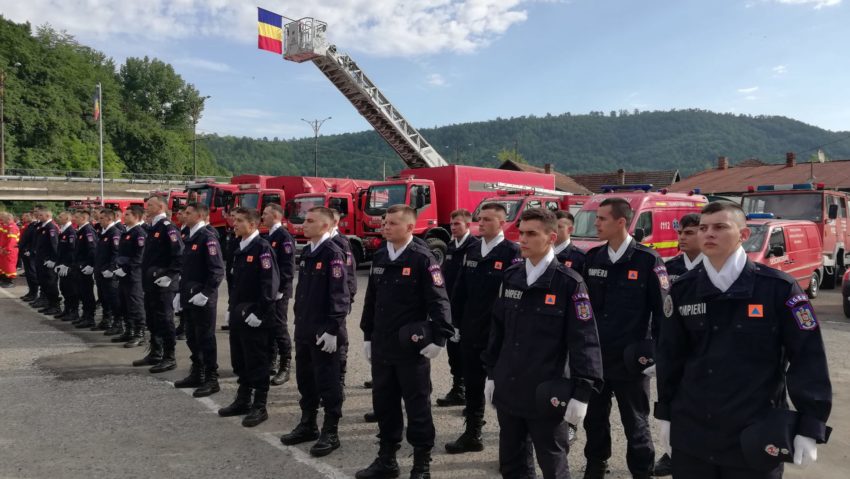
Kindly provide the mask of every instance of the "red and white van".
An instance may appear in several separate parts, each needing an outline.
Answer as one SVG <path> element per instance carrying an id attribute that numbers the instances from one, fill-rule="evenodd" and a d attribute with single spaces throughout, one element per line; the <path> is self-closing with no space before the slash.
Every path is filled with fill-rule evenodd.
<path id="1" fill-rule="evenodd" d="M 778 269 L 791 275 L 812 299 L 817 296 L 822 279 L 824 270 L 820 232 L 814 222 L 802 220 L 774 220 L 772 214 L 749 214 L 747 224 L 752 234 L 743 246 L 750 260 Z"/>

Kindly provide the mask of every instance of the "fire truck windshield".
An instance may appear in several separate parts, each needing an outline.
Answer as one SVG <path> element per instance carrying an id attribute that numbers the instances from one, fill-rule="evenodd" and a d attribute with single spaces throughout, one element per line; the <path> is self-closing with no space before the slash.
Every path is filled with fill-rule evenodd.
<path id="1" fill-rule="evenodd" d="M 481 208 L 484 204 L 495 203 L 500 204 L 505 207 L 507 212 L 506 219 L 506 223 L 512 223 L 517 216 L 523 201 L 520 200 L 483 200 L 476 209 L 471 220 L 474 222 L 478 222 Z"/>
<path id="2" fill-rule="evenodd" d="M 766 235 L 768 228 L 764 225 L 759 225 L 747 224 L 751 231 L 750 237 L 742 245 L 745 252 L 756 252 L 760 251 L 764 245 Z"/>
<path id="3" fill-rule="evenodd" d="M 324 206 L 324 197 L 320 196 L 311 196 L 309 197 L 302 197 L 294 199 L 294 204 L 288 218 L 289 222 L 296 224 L 303 224 L 306 218 L 307 213 L 311 208 L 319 206 Z"/>
<path id="4" fill-rule="evenodd" d="M 818 193 L 804 193 L 780 194 L 762 194 L 747 196 L 743 198 L 743 208 L 746 213 L 773 213 L 775 218 L 780 219 L 809 220 L 817 223 L 823 221 L 823 195 Z"/>
<path id="5" fill-rule="evenodd" d="M 201 186 L 203 187 L 190 188 L 188 191 L 188 200 L 192 201 L 209 206 L 211 205 L 212 194 L 213 192 L 212 188 L 208 186 Z"/>
<path id="6" fill-rule="evenodd" d="M 405 184 L 396 184 L 392 185 L 386 185 L 370 186 L 368 193 L 368 201 L 365 209 L 365 213 L 371 216 L 379 216 L 384 214 L 389 207 L 398 204 L 405 204 L 406 190 L 407 188 Z"/>
<path id="7" fill-rule="evenodd" d="M 242 207 L 250 209 L 257 209 L 258 204 L 259 200 L 259 193 L 244 193 L 235 195 L 234 206 L 238 207 Z"/>
<path id="8" fill-rule="evenodd" d="M 571 237 L 593 238 L 597 238 L 597 231 L 595 226 L 596 214 L 596 210 L 580 210 L 575 215 L 574 230 Z"/>

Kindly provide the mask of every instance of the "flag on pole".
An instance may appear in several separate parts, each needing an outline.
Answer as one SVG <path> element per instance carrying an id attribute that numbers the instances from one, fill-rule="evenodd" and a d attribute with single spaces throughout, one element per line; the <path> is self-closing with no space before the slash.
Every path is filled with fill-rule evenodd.
<path id="1" fill-rule="evenodd" d="M 282 53 L 282 28 L 283 18 L 282 16 L 258 7 L 258 48 L 280 54 Z"/>
<path id="2" fill-rule="evenodd" d="M 97 88 L 94 94 L 93 99 L 93 117 L 96 122 L 99 120 L 101 111 L 100 110 L 100 101 L 99 88 Z"/>

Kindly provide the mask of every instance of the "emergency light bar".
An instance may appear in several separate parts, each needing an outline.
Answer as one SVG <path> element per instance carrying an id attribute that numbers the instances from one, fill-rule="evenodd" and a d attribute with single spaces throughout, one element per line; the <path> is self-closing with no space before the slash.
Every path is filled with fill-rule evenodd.
<path id="1" fill-rule="evenodd" d="M 601 189 L 603 190 L 603 193 L 609 193 L 621 190 L 642 190 L 645 192 L 649 192 L 653 188 L 653 184 L 635 184 L 631 185 L 602 185 Z"/>
<path id="2" fill-rule="evenodd" d="M 823 190 L 825 186 L 824 183 L 819 183 L 815 184 L 809 183 L 799 183 L 795 184 L 762 185 L 756 186 L 758 187 L 748 186 L 748 192 L 761 191 L 780 191 L 803 190 L 813 191 L 814 190 Z"/>
<path id="3" fill-rule="evenodd" d="M 573 195 L 572 193 L 555 190 L 532 186 L 515 184 L 500 182 L 470 182 L 470 191 L 486 191 L 493 190 L 507 194 L 513 193 L 516 194 L 533 194 L 559 196 L 569 196 Z"/>
<path id="4" fill-rule="evenodd" d="M 774 219 L 776 216 L 772 213 L 751 213 L 746 215 L 747 220 L 758 219 Z"/>

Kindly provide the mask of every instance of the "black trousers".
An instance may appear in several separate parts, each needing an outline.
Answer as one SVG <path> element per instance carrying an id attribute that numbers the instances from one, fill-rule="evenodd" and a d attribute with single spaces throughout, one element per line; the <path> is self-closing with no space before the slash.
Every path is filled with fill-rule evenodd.
<path id="1" fill-rule="evenodd" d="M 287 360 L 291 360 L 292 356 L 292 340 L 287 326 L 288 320 L 288 310 L 289 298 L 284 298 L 275 302 L 275 311 L 276 323 L 274 331 L 274 340 L 278 350 L 279 355 Z"/>
<path id="2" fill-rule="evenodd" d="M 34 254 L 32 253 L 28 256 L 23 256 L 23 264 L 25 273 L 25 277 L 28 287 L 29 293 L 36 294 L 39 292 L 39 286 L 37 268 Z"/>
<path id="3" fill-rule="evenodd" d="M 569 448 L 567 423 L 561 418 L 527 418 L 516 416 L 498 409 L 497 414 L 500 428 L 499 437 L 499 466 L 502 477 L 506 479 L 529 479 L 537 477 L 531 451 L 536 453 L 537 461 L 543 473 L 544 479 L 570 479 L 568 459 Z"/>
<path id="4" fill-rule="evenodd" d="M 43 261 L 41 259 L 37 259 L 37 270 L 38 282 L 43 294 L 43 295 L 50 305 L 58 305 L 60 301 L 58 283 L 58 277 L 56 273 L 53 269 L 43 265 Z"/>
<path id="5" fill-rule="evenodd" d="M 96 306 L 94 291 L 94 281 L 93 274 L 89 275 L 85 275 L 80 272 L 80 265 L 75 265 L 72 269 L 76 271 L 75 276 L 77 283 L 77 290 L 80 302 L 82 303 L 83 315 L 93 316 L 95 312 Z"/>
<path id="6" fill-rule="evenodd" d="M 463 371 L 466 399 L 466 406 L 464 410 L 464 415 L 468 418 L 476 418 L 480 419 L 484 417 L 485 408 L 484 389 L 486 378 L 486 372 L 481 357 L 483 349 L 474 346 L 464 342 L 461 335 L 461 343 Z"/>
<path id="7" fill-rule="evenodd" d="M 104 318 L 110 318 L 116 315 L 120 314 L 118 302 L 119 301 L 118 282 L 115 278 L 104 278 L 99 271 L 95 273 L 95 280 L 98 286 L 98 297 L 100 300 Z"/>
<path id="8" fill-rule="evenodd" d="M 70 310 L 77 311 L 79 306 L 78 281 L 79 272 L 71 265 L 69 267 L 68 274 L 64 277 L 59 277 L 59 285 L 60 291 L 65 303 L 65 308 L 70 311 Z"/>
<path id="9" fill-rule="evenodd" d="M 750 469 L 743 467 L 734 467 L 722 466 L 708 462 L 700 458 L 688 454 L 678 449 L 674 449 L 672 456 L 673 479 L 778 479 L 782 478 L 784 468 L 781 464 L 775 469 L 768 471 L 759 471 Z"/>
<path id="10" fill-rule="evenodd" d="M 301 396 L 299 403 L 302 411 L 312 412 L 317 410 L 321 401 L 326 417 L 331 416 L 340 418 L 342 414 L 342 388 L 339 381 L 340 369 L 340 355 L 339 350 L 333 353 L 325 353 L 313 342 L 295 341 L 296 378 L 298 390 Z"/>
<path id="11" fill-rule="evenodd" d="M 162 338 L 164 346 L 173 348 L 176 343 L 176 338 L 173 307 L 173 300 L 175 293 L 169 288 L 155 287 L 144 292 L 144 306 L 145 318 L 152 337 L 158 337 Z"/>
<path id="12" fill-rule="evenodd" d="M 397 444 L 401 442 L 404 428 L 404 420 L 402 410 L 402 399 L 407 416 L 408 424 L 406 438 L 413 447 L 433 448 L 435 437 L 435 430 L 431 413 L 430 396 L 431 392 L 430 373 L 430 362 L 425 357 L 416 360 L 389 363 L 372 358 L 372 395 L 374 411 L 378 419 L 379 431 L 378 437 L 382 443 Z"/>
<path id="13" fill-rule="evenodd" d="M 237 383 L 242 387 L 247 387 L 262 392 L 268 392 L 270 383 L 269 373 L 270 369 L 270 356 L 274 333 L 272 329 L 260 327 L 256 328 L 241 325 L 236 328 L 231 327 L 229 337 L 232 369 L 238 378 Z"/>
<path id="14" fill-rule="evenodd" d="M 140 329 L 144 327 L 146 322 L 145 319 L 144 294 L 142 288 L 141 278 L 133 278 L 129 275 L 119 280 L 120 308 L 123 321 L 126 327 L 138 328 Z"/>
<path id="15" fill-rule="evenodd" d="M 463 378 L 464 374 L 463 369 L 463 355 L 460 342 L 447 341 L 446 346 L 448 358 L 448 363 L 450 368 L 450 372 L 453 378 Z"/>
<path id="16" fill-rule="evenodd" d="M 611 457 L 611 435 L 609 418 L 612 406 L 612 396 L 616 396 L 618 406 L 627 441 L 626 461 L 631 474 L 648 474 L 653 470 L 654 458 L 654 449 L 648 419 L 650 409 L 649 402 L 649 377 L 634 380 L 605 380 L 603 391 L 591 397 L 584 423 L 587 439 L 584 453 L 588 461 L 604 461 Z"/>
<path id="17" fill-rule="evenodd" d="M 212 295 L 204 307 L 199 307 L 188 304 L 182 313 L 185 323 L 186 342 L 191 353 L 190 358 L 193 363 L 202 364 L 207 371 L 217 371 L 218 367 L 217 358 L 217 343 L 215 333 L 215 328 L 217 308 L 217 295 Z"/>

